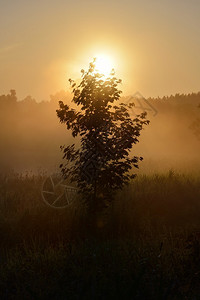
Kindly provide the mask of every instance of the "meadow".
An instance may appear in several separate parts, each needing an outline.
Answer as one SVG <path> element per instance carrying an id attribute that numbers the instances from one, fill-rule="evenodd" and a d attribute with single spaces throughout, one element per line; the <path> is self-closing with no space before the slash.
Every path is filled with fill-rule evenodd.
<path id="1" fill-rule="evenodd" d="M 10 174 L 0 176 L 0 299 L 7 299 L 171 299 L 200 299 L 200 177 L 196 175 L 182 175 L 171 170 L 164 174 L 138 175 L 128 187 L 118 193 L 114 203 L 99 218 L 96 228 L 90 227 L 90 219 L 81 203 L 75 203 L 68 208 L 59 210 L 53 209 L 45 205 L 41 198 L 41 186 L 44 179 L 44 174 L 34 175 L 29 174 L 23 175 L 11 172 Z"/>

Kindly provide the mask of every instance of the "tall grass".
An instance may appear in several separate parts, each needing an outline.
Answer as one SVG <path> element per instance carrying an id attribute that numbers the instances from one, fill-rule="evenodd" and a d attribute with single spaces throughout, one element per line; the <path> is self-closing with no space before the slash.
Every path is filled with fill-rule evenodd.
<path id="1" fill-rule="evenodd" d="M 97 225 L 95 231 L 89 226 L 90 221 L 82 205 L 75 205 L 66 209 L 60 210 L 51 209 L 41 201 L 41 185 L 44 179 L 44 175 L 31 175 L 23 176 L 19 174 L 1 175 L 0 181 L 0 299 L 169 299 L 199 299 L 200 293 L 200 177 L 178 174 L 171 171 L 164 175 L 139 176 L 125 189 L 116 195 L 116 200 L 106 212 L 97 219 Z"/>

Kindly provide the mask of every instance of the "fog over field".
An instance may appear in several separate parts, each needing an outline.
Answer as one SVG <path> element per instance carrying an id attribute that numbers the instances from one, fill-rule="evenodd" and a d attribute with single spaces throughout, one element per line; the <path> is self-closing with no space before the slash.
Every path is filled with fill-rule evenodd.
<path id="1" fill-rule="evenodd" d="M 17 98 L 16 92 L 13 90 L 7 95 L 0 96 L 0 164 L 1 170 L 7 171 L 12 169 L 19 172 L 29 171 L 36 172 L 45 171 L 50 172 L 58 170 L 59 165 L 62 159 L 62 154 L 60 150 L 60 145 L 70 145 L 76 141 L 66 129 L 64 125 L 60 124 L 56 112 L 58 108 L 58 101 L 62 100 L 67 104 L 71 105 L 72 94 L 62 91 L 50 96 L 50 100 L 39 103 L 29 96 L 23 100 Z M 140 164 L 140 172 L 144 173 L 155 172 L 163 172 L 170 169 L 186 172 L 198 172 L 200 165 L 200 108 L 198 107 L 200 103 L 200 93 L 187 95 L 178 95 L 156 99 L 140 99 L 136 94 L 135 99 L 129 99 L 132 97 L 125 97 L 120 100 L 123 102 L 135 102 L 132 112 L 133 117 L 144 110 L 147 112 L 147 117 L 150 121 L 149 125 L 145 127 L 139 139 L 139 143 L 132 148 L 135 155 L 143 156 L 144 160 Z"/>

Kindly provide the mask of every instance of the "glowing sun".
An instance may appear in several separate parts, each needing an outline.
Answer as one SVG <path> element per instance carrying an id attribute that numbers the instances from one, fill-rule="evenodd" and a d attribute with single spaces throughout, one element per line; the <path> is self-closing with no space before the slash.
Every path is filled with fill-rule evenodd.
<path id="1" fill-rule="evenodd" d="M 100 55 L 96 55 L 95 68 L 96 69 L 98 73 L 102 74 L 106 77 L 109 76 L 113 68 L 113 64 L 112 60 L 109 56 L 102 54 L 98 54 Z"/>

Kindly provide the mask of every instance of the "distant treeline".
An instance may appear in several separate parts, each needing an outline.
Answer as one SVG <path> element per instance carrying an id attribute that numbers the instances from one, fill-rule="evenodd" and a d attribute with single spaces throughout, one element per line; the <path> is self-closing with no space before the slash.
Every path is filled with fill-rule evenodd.
<path id="1" fill-rule="evenodd" d="M 194 102 L 199 102 L 200 104 L 200 92 L 196 93 L 182 94 L 180 94 L 178 93 L 174 95 L 161 97 L 160 99 L 160 97 L 154 98 L 149 98 L 149 100 L 154 100 L 171 101 L 182 101 L 183 103 Z"/>
<path id="2" fill-rule="evenodd" d="M 58 107 L 58 101 L 61 100 L 70 105 L 73 96 L 68 92 L 62 91 L 50 96 L 49 101 L 38 102 L 29 95 L 24 100 L 19 100 L 15 90 L 11 90 L 9 94 L 0 96 L 0 166 L 1 170 L 12 168 L 20 171 L 40 168 L 45 169 L 50 169 L 58 166 L 62 158 L 62 154 L 59 149 L 60 145 L 70 144 L 74 141 L 70 133 L 66 129 L 64 125 L 60 124 L 55 111 Z M 142 110 L 147 110 L 147 118 L 151 121 L 149 127 L 144 130 L 135 151 L 145 159 L 142 165 L 149 170 L 152 168 L 156 169 L 158 165 L 161 170 L 164 164 L 166 168 L 171 167 L 176 167 L 173 161 L 180 162 L 184 165 L 191 165 L 191 160 L 195 161 L 194 165 L 197 166 L 199 160 L 200 142 L 198 139 L 198 128 L 192 129 L 193 124 L 200 115 L 200 92 L 186 95 L 182 94 L 160 98 L 136 99 L 131 99 L 136 104 L 133 113 L 138 113 Z M 124 97 L 121 101 L 131 101 L 129 97 Z M 146 164 L 151 161 L 151 166 Z"/>
<path id="3" fill-rule="evenodd" d="M 12 89 L 9 91 L 11 92 L 6 95 L 5 94 L 1 95 L 0 96 L 0 104 L 2 109 L 2 106 L 17 103 L 15 104 L 31 105 L 36 104 L 40 105 L 49 104 L 53 102 L 56 102 L 60 100 L 66 101 L 65 100 L 69 101 L 71 96 L 71 94 L 70 93 L 63 90 L 59 92 L 58 92 L 54 95 L 50 95 L 50 100 L 46 101 L 38 102 L 32 97 L 30 95 L 25 98 L 22 100 L 17 98 L 16 90 Z M 161 102 L 165 102 L 166 104 L 166 100 L 170 105 L 172 103 L 170 102 L 181 104 L 179 103 L 184 104 L 188 103 L 193 104 L 199 104 L 200 107 L 200 92 L 197 93 L 181 94 L 178 93 L 174 95 L 159 97 L 151 97 L 147 98 L 148 101 Z"/>

